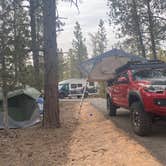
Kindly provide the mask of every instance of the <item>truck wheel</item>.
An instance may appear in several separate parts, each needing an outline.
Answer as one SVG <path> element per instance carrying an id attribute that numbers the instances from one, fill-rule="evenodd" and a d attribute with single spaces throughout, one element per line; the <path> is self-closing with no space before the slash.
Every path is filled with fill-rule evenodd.
<path id="1" fill-rule="evenodd" d="M 107 109 L 110 117 L 111 116 L 116 116 L 116 106 L 114 106 L 112 102 L 110 97 L 108 95 L 107 97 Z"/>
<path id="2" fill-rule="evenodd" d="M 136 102 L 132 104 L 130 110 L 131 108 L 131 120 L 133 129 L 136 134 L 140 136 L 145 136 L 150 134 L 152 127 L 152 119 L 151 115 L 144 111 L 142 104 L 140 102 Z"/>
<path id="3" fill-rule="evenodd" d="M 64 99 L 65 98 L 65 94 L 64 93 L 60 93 L 59 97 L 60 99 Z"/>

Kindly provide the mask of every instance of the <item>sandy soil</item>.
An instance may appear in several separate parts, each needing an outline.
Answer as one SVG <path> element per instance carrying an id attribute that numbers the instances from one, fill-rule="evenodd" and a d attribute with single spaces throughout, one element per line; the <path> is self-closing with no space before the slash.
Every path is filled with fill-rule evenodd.
<path id="1" fill-rule="evenodd" d="M 42 129 L 40 124 L 32 128 L 12 130 L 12 135 L 5 137 L 0 130 L 0 166 L 72 166 L 119 166 L 141 166 L 139 165 L 148 166 L 156 166 L 161 165 L 146 149 L 124 133 L 124 132 L 116 127 L 111 121 L 106 119 L 103 114 L 99 112 L 87 102 L 83 105 L 81 112 L 79 112 L 79 103 L 62 103 L 61 110 L 61 123 L 62 125 L 60 129 Z"/>

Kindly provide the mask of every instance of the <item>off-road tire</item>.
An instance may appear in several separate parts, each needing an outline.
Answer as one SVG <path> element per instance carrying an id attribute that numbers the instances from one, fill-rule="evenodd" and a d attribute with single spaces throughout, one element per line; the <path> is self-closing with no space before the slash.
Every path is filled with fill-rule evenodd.
<path id="1" fill-rule="evenodd" d="M 151 133 L 152 125 L 152 118 L 150 114 L 144 111 L 143 104 L 142 106 L 141 102 L 136 102 L 132 104 L 130 108 L 131 112 L 131 121 L 133 130 L 137 135 L 142 136 L 146 136 L 150 134 Z"/>
<path id="2" fill-rule="evenodd" d="M 107 99 L 107 109 L 109 116 L 116 116 L 116 114 L 117 108 L 116 107 L 112 102 L 111 98 L 110 98 L 108 94 Z"/>
<path id="3" fill-rule="evenodd" d="M 64 93 L 60 93 L 59 96 L 60 99 L 64 99 L 65 98 L 65 94 Z"/>

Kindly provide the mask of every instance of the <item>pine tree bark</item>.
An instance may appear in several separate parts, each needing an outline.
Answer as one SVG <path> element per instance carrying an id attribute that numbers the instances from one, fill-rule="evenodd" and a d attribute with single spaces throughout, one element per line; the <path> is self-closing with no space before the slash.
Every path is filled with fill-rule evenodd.
<path id="1" fill-rule="evenodd" d="M 132 0 L 133 6 L 133 11 L 135 24 L 137 36 L 138 36 L 139 46 L 138 48 L 142 49 L 141 50 L 142 56 L 146 58 L 145 47 L 143 43 L 143 39 L 140 26 L 140 20 L 137 12 L 137 8 L 136 1 L 134 0 Z"/>
<path id="2" fill-rule="evenodd" d="M 7 79 L 6 75 L 6 71 L 5 56 L 3 51 L 4 49 L 4 43 L 2 38 L 2 56 L 1 54 L 2 58 L 1 56 L 2 72 L 1 70 L 2 74 L 2 90 L 3 106 L 3 119 L 4 129 L 6 132 L 7 134 L 8 132 L 8 101 L 7 96 L 8 92 L 7 87 L 7 82 L 6 78 Z"/>
<path id="3" fill-rule="evenodd" d="M 154 61 L 155 60 L 157 59 L 156 49 L 156 46 L 154 34 L 154 29 L 153 16 L 150 5 L 150 1 L 152 0 L 146 0 L 147 8 L 148 15 L 149 27 L 150 36 L 151 42 L 151 47 Z"/>
<path id="4" fill-rule="evenodd" d="M 79 52 L 78 55 L 78 63 L 79 65 L 82 61 L 81 60 L 81 56 Z M 83 75 L 81 71 L 79 71 L 79 77 L 82 78 L 83 78 Z"/>
<path id="5" fill-rule="evenodd" d="M 58 58 L 57 49 L 56 22 L 56 4 L 55 0 L 43 0 L 43 4 L 44 6 L 43 10 L 44 20 L 44 51 L 45 71 L 45 78 L 44 93 L 45 98 L 44 109 L 44 119 L 43 124 L 45 128 L 47 128 L 60 127 L 59 110 L 58 90 Z"/>
<path id="6" fill-rule="evenodd" d="M 1 78 L 0 82 L 2 87 L 2 92 L 3 108 L 3 119 L 4 129 L 8 134 L 8 103 L 7 96 L 8 92 L 7 85 L 6 65 L 5 50 L 5 35 L 2 34 L 1 37 L 1 42 L 0 49 L 1 47 L 0 56 L 0 60 Z M 3 16 L 2 18 L 2 22 L 1 29 L 2 27 L 2 32 L 5 32 L 5 24 Z M 5 1 L 2 1 L 2 10 L 3 10 L 5 5 Z"/>
<path id="7" fill-rule="evenodd" d="M 39 88 L 39 71 L 40 73 L 39 66 L 39 53 L 37 45 L 37 41 L 36 28 L 36 19 L 35 15 L 36 5 L 36 0 L 30 0 L 30 14 L 31 22 L 30 20 L 31 32 L 31 38 L 32 42 L 31 43 L 31 47 L 33 55 L 33 62 L 34 68 L 35 84 L 36 88 Z"/>
<path id="8" fill-rule="evenodd" d="M 8 128 L 9 130 L 8 125 L 8 104 L 7 93 L 4 89 L 3 91 L 3 122 L 5 131 L 8 132 Z"/>
<path id="9" fill-rule="evenodd" d="M 14 61 L 15 75 L 15 83 L 17 84 L 19 79 L 18 76 L 19 78 L 18 73 L 18 57 L 16 51 L 17 47 L 15 46 L 19 43 L 14 42 L 14 50 L 15 48 L 14 57 L 15 61 Z M 16 27 L 16 5 L 17 1 L 15 0 L 14 1 L 13 5 L 14 3 L 14 19 L 13 23 L 14 35 L 14 41 L 16 41 L 17 32 Z"/>

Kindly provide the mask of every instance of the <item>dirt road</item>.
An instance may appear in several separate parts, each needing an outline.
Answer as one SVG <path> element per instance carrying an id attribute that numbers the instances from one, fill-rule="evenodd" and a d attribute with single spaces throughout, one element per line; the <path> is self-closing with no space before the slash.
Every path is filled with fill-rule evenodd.
<path id="1" fill-rule="evenodd" d="M 141 144 L 130 135 L 127 135 L 125 131 L 122 130 L 118 127 L 109 118 L 105 116 L 103 112 L 96 109 L 88 102 L 84 103 L 81 111 L 79 111 L 79 102 L 61 102 L 61 128 L 57 129 L 43 129 L 40 125 L 30 128 L 26 129 L 22 129 L 12 130 L 13 134 L 8 137 L 3 136 L 2 131 L 0 131 L 0 166 L 134 166 L 158 166 L 163 165 L 150 153 L 148 148 Z"/>
<path id="2" fill-rule="evenodd" d="M 153 125 L 153 133 L 148 137 L 142 137 L 136 136 L 133 132 L 131 127 L 129 115 L 129 111 L 124 109 L 119 109 L 118 112 L 118 116 L 112 118 L 107 115 L 106 104 L 106 100 L 104 99 L 99 98 L 97 99 L 92 99 L 90 100 L 91 104 L 95 106 L 98 110 L 99 111 L 103 112 L 103 113 L 107 119 L 108 119 L 112 122 L 120 129 L 121 129 L 128 135 L 136 141 L 143 146 L 157 159 L 165 165 L 166 165 L 166 123 L 162 122 Z"/>

